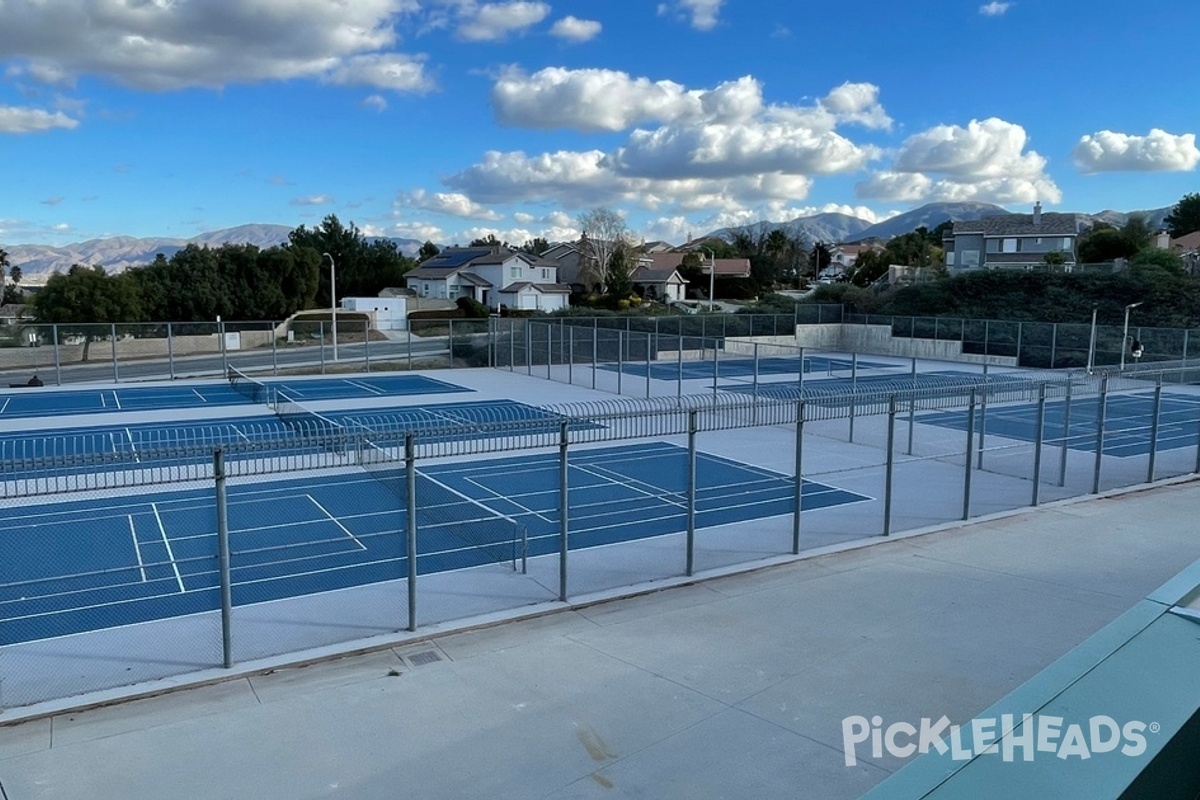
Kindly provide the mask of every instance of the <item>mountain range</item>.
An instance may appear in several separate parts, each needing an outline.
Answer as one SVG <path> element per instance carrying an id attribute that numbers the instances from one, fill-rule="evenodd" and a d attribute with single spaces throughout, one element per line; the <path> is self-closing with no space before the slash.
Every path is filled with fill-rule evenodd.
<path id="1" fill-rule="evenodd" d="M 189 239 L 116 237 L 98 239 L 57 247 L 42 245 L 0 245 L 8 254 L 10 264 L 21 267 L 23 283 L 38 285 L 56 271 L 65 271 L 75 264 L 104 267 L 108 272 L 119 272 L 125 269 L 150 263 L 159 252 L 168 258 L 190 244 L 215 247 L 225 244 L 249 244 L 265 248 L 285 243 L 293 227 L 273 224 L 249 224 L 202 234 Z M 847 243 L 875 238 L 884 240 L 913 231 L 921 226 L 931 229 L 948 220 L 957 221 L 975 220 L 988 215 L 1014 213 L 1007 209 L 986 203 L 962 202 L 958 203 L 930 203 L 878 223 L 839 213 L 825 213 L 802 217 L 784 222 L 762 222 L 736 228 L 721 228 L 706 235 L 729 240 L 740 231 L 754 236 L 777 229 L 808 243 Z M 1153 231 L 1164 227 L 1163 220 L 1172 210 L 1168 207 L 1149 211 L 1120 212 L 1107 210 L 1092 214 L 1077 214 L 1086 228 L 1100 221 L 1120 228 L 1132 216 L 1142 216 Z M 423 242 L 405 238 L 390 238 L 404 255 L 415 256 Z"/>
<path id="2" fill-rule="evenodd" d="M 226 244 L 248 244 L 266 248 L 286 243 L 293 226 L 273 224 L 249 224 L 205 233 L 188 239 L 151 237 L 139 238 L 122 236 L 90 240 L 58 247 L 43 245 L 0 245 L 8 253 L 9 263 L 21 267 L 23 284 L 40 285 L 55 271 L 64 272 L 76 264 L 104 267 L 107 272 L 114 273 L 153 262 L 158 253 L 168 258 L 189 245 L 216 247 Z M 415 256 L 423 243 L 415 239 L 381 237 L 393 241 L 404 255 Z"/>

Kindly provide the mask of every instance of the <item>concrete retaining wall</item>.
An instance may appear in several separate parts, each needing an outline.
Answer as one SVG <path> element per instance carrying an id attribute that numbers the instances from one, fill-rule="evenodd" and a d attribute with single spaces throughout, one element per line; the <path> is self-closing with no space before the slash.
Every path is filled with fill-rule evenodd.
<path id="1" fill-rule="evenodd" d="M 834 323 L 829 324 L 797 325 L 795 343 L 800 346 L 821 349 L 903 357 L 911 357 L 1013 367 L 1017 366 L 1017 359 L 1013 357 L 967 354 L 962 352 L 962 343 L 958 341 L 900 337 L 893 337 L 890 325 L 865 325 Z"/>

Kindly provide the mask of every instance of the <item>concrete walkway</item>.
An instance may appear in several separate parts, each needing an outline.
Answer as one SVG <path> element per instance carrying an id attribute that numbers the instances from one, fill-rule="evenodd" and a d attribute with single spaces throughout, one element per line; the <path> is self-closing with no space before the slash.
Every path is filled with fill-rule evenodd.
<path id="1" fill-rule="evenodd" d="M 296 669 L 281 670 L 116 706 L 36 720 L 0 730 L 0 781 L 9 800 L 88 797 L 130 800 L 250 797 L 261 800 L 315 798 L 856 798 L 904 762 L 867 759 L 845 767 L 840 721 L 855 714 L 916 722 L 925 717 L 967 720 L 1062 655 L 1200 556 L 1200 483 L 1183 484 L 1059 505 L 1015 516 L 544 616 Z"/>

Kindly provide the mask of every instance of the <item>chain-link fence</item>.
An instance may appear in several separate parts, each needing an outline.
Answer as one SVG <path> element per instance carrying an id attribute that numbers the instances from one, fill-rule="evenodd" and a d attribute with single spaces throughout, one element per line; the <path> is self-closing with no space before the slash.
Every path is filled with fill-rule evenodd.
<path id="1" fill-rule="evenodd" d="M 1123 325 L 1090 324 L 857 314 L 846 313 L 840 321 L 848 324 L 890 327 L 892 338 L 960 342 L 963 355 L 1016 359 L 1016 365 L 1029 368 L 1065 369 L 1112 366 L 1139 361 L 1145 362 L 1182 361 L 1197 357 L 1198 329 L 1144 327 L 1132 323 L 1128 329 Z M 1141 347 L 1139 355 L 1133 356 L 1135 340 Z"/>
<path id="2" fill-rule="evenodd" d="M 213 423 L 171 436 L 132 425 L 116 450 L 99 433 L 0 438 L 6 551 L 0 563 L 0 705 L 7 708 L 345 643 L 363 646 L 399 631 L 663 580 L 1196 471 L 1200 448 L 1200 398 L 1190 385 L 1199 375 L 1182 363 L 1169 370 L 1040 376 L 1021 372 L 857 375 L 829 364 L 819 370 L 700 392 L 537 406 L 510 402 L 464 405 L 455 414 L 379 409 L 327 419 L 280 393 L 267 397 L 280 424 Z M 573 368 L 571 328 L 523 325 L 509 331 L 508 348 L 533 348 L 551 371 Z M 631 362 L 655 349 L 653 333 L 618 330 L 585 339 L 587 346 Z"/>

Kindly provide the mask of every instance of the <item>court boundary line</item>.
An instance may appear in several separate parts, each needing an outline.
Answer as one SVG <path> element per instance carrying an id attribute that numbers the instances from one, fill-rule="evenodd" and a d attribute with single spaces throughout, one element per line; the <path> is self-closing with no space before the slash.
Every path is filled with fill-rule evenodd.
<path id="1" fill-rule="evenodd" d="M 331 521 L 357 545 L 361 550 L 366 551 L 367 547 L 335 517 L 327 511 L 327 509 L 310 494 L 305 492 L 304 496 L 314 505 Z"/>
<path id="2" fill-rule="evenodd" d="M 147 577 L 136 533 L 134 519 L 132 513 L 127 515 L 129 523 L 130 531 L 134 546 L 135 554 L 142 580 L 143 583 L 147 582 Z"/>
<path id="3" fill-rule="evenodd" d="M 187 592 L 183 582 L 181 574 L 161 518 L 157 506 L 157 502 L 150 502 L 153 512 L 162 538 L 178 584 L 181 595 Z"/>
<path id="4" fill-rule="evenodd" d="M 361 382 L 353 380 L 348 380 L 345 382 L 349 385 L 364 389 L 377 396 L 387 394 L 386 392 L 377 388 Z"/>
<path id="5" fill-rule="evenodd" d="M 111 390 L 112 395 L 113 395 L 117 410 L 123 410 L 119 401 L 119 398 L 117 394 L 116 390 Z"/>
<path id="6" fill-rule="evenodd" d="M 3 414 L 6 409 L 11 401 L 12 397 L 11 396 L 7 397 L 6 396 L 3 406 L 0 406 L 0 414 Z"/>
<path id="7" fill-rule="evenodd" d="M 494 517 L 498 516 L 513 525 L 519 524 L 514 518 L 508 515 L 490 508 L 480 501 L 470 497 L 421 471 L 417 470 L 418 474 L 438 486 L 454 495 L 459 497 L 473 505 L 479 507 Z"/>
<path id="8" fill-rule="evenodd" d="M 202 393 L 200 393 L 197 389 L 193 388 L 191 391 L 198 397 L 200 398 L 202 402 L 207 403 L 209 402 Z"/>

